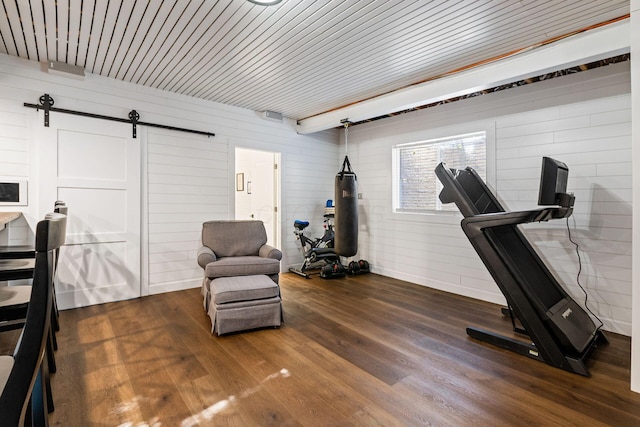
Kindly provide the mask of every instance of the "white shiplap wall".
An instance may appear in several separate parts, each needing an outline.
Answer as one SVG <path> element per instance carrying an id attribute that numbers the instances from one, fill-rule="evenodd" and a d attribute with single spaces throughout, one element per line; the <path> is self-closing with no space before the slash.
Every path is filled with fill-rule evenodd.
<path id="1" fill-rule="evenodd" d="M 444 133 L 456 134 L 474 127 L 491 129 L 495 135 L 495 182 L 490 183 L 507 209 L 513 210 L 536 208 L 541 159 L 544 154 L 568 163 L 570 170 L 569 188 L 576 194 L 575 212 L 569 222 L 573 238 L 580 244 L 583 266 L 581 283 L 589 292 L 590 307 L 606 323 L 604 328 L 629 335 L 631 331 L 631 160 L 629 63 L 622 63 L 406 114 L 352 127 L 349 134 L 350 161 L 358 175 L 359 191 L 364 194 L 360 206 L 360 243 L 358 257 L 368 259 L 375 272 L 451 292 L 500 303 L 505 300 L 460 228 L 460 215 L 401 215 L 391 213 L 391 149 L 394 144 L 420 140 Z M 578 265 L 574 247 L 568 239 L 565 221 L 554 221 L 538 225 L 525 227 L 525 231 L 538 248 L 567 290 L 581 303 L 585 299 L 575 284 Z"/>
<path id="2" fill-rule="evenodd" d="M 535 113 L 503 117 L 497 120 L 497 189 L 504 204 L 514 210 L 531 208 L 537 198 L 541 159 L 544 155 L 560 159 L 571 167 L 568 188 L 577 197 L 573 215 L 568 222 L 573 240 L 579 245 L 582 267 L 580 282 L 589 295 L 589 306 L 607 324 L 607 328 L 630 335 L 631 315 L 631 170 L 631 109 L 629 94 L 539 110 Z M 577 284 L 578 260 L 575 245 L 568 239 L 567 222 L 562 220 L 524 226 L 530 240 L 535 243 L 539 252 L 553 269 L 557 277 L 571 295 L 578 301 L 584 300 L 584 294 Z"/>
<path id="3" fill-rule="evenodd" d="M 283 271 L 303 259 L 292 232 L 294 218 L 318 218 L 317 233 L 322 229 L 322 208 L 326 199 L 331 197 L 339 152 L 337 133 L 332 130 L 312 135 L 297 135 L 293 121 L 286 119 L 281 123 L 264 120 L 256 112 L 174 94 L 88 74 L 84 81 L 47 74 L 40 64 L 0 54 L 0 176 L 25 178 L 30 181 L 29 206 L 21 207 L 32 231 L 40 211 L 37 194 L 37 165 L 41 160 L 30 138 L 36 126 L 42 126 L 41 122 L 33 119 L 36 111 L 23 107 L 24 102 L 35 103 L 44 92 L 54 97 L 56 107 L 126 118 L 130 109 L 137 109 L 143 121 L 214 132 L 215 138 L 140 126 L 139 131 L 143 148 L 143 171 L 142 230 L 143 255 L 142 294 L 154 293 L 199 286 L 203 274 L 195 260 L 195 254 L 200 245 L 201 222 L 211 219 L 233 219 L 234 154 L 235 146 L 279 152 L 282 158 L 281 181 Z M 0 207 L 4 212 L 17 209 Z"/>
<path id="4" fill-rule="evenodd" d="M 152 290 L 179 288 L 187 281 L 196 284 L 200 281 L 202 271 L 195 261 L 196 250 L 200 245 L 201 222 L 213 219 L 228 219 L 230 214 L 228 205 L 219 201 L 227 202 L 229 196 L 227 174 L 228 143 L 203 136 L 159 131 L 151 127 L 147 133 L 148 201 L 149 269 L 149 285 Z"/>
<path id="5" fill-rule="evenodd" d="M 0 167 L 1 173 L 0 178 L 5 179 L 27 179 L 29 167 L 28 156 L 28 133 L 27 116 L 25 111 L 15 111 L 14 105 L 10 102 L 4 100 L 0 100 L 0 148 L 2 155 L 0 158 Z"/>
<path id="6" fill-rule="evenodd" d="M 7 180 L 11 182 L 20 181 L 28 182 L 29 174 L 29 129 L 27 112 L 23 110 L 16 110 L 13 103 L 0 98 L 0 181 Z M 7 224 L 6 230 L 0 238 L 3 243 L 15 245 L 33 243 L 33 236 L 24 217 Z M 26 206 L 18 205 L 5 205 L 0 207 L 4 211 L 26 211 Z"/>

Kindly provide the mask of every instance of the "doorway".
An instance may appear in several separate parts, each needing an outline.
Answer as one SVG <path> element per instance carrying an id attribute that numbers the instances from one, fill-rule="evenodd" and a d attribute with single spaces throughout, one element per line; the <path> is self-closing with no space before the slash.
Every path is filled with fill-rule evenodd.
<path id="1" fill-rule="evenodd" d="M 268 243 L 276 248 L 280 248 L 280 235 L 279 204 L 280 183 L 279 174 L 280 153 L 242 148 L 235 148 L 235 169 L 236 173 L 235 192 L 235 219 L 254 219 L 263 221 L 267 233 Z"/>

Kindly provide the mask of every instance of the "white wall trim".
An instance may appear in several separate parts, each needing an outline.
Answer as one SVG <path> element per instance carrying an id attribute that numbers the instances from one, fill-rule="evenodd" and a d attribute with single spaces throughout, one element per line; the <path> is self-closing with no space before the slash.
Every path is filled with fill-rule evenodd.
<path id="1" fill-rule="evenodd" d="M 141 217 L 140 222 L 140 246 L 141 250 L 140 259 L 141 264 L 140 269 L 141 286 L 140 293 L 141 296 L 146 296 L 150 294 L 149 287 L 149 254 L 148 250 L 149 240 L 149 216 L 148 202 L 149 198 L 148 185 L 148 151 L 147 136 L 148 134 L 146 126 L 138 127 L 137 133 L 140 140 L 140 161 L 141 163 L 140 168 L 141 174 L 140 191 L 141 195 L 140 206 Z"/>
<path id="2" fill-rule="evenodd" d="M 631 369 L 631 391 L 640 392 L 640 171 L 638 166 L 640 162 L 640 39 L 640 0 L 631 0 L 631 16 L 630 21 L 635 24 L 631 25 L 631 85 L 632 89 L 631 94 L 632 111 L 635 117 L 632 121 L 632 162 L 633 166 L 632 179 L 632 197 L 633 201 L 632 238 L 632 314 Z"/>
<path id="3" fill-rule="evenodd" d="M 499 292 L 499 288 L 495 287 L 496 292 L 492 291 L 487 291 L 458 284 L 451 283 L 432 279 L 417 275 L 411 274 L 401 271 L 390 269 L 378 269 L 374 267 L 375 273 L 401 280 L 407 281 L 412 283 L 450 293 L 501 305 L 506 305 L 506 301 L 503 295 Z"/>
<path id="4" fill-rule="evenodd" d="M 159 294 L 163 293 L 183 290 L 187 289 L 198 288 L 202 285 L 202 278 L 196 278 L 188 280 L 182 280 L 167 282 L 161 284 L 155 285 L 149 287 L 149 295 Z"/>

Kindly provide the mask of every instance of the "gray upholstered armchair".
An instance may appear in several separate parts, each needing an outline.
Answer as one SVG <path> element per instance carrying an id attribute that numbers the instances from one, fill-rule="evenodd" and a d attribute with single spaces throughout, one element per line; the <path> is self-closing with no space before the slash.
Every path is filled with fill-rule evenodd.
<path id="1" fill-rule="evenodd" d="M 263 222 L 255 220 L 225 220 L 221 221 L 208 221 L 203 224 L 202 237 L 202 246 L 198 252 L 197 257 L 198 264 L 204 269 L 204 277 L 202 287 L 202 293 L 205 303 L 206 310 L 209 299 L 210 285 L 212 280 L 223 277 L 259 275 L 266 275 L 277 284 L 278 283 L 282 254 L 280 250 L 266 244 L 267 236 Z"/>

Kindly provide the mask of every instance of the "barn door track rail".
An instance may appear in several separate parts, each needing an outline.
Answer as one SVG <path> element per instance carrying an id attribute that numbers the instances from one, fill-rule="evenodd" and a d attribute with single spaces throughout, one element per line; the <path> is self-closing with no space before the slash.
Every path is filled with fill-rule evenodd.
<path id="1" fill-rule="evenodd" d="M 57 112 L 87 117 L 132 124 L 132 132 L 133 138 L 137 138 L 137 125 L 141 125 L 158 128 L 178 131 L 203 135 L 210 137 L 215 135 L 214 133 L 159 124 L 151 123 L 140 121 L 140 114 L 134 109 L 128 114 L 128 118 L 122 118 L 102 115 L 54 107 L 54 100 L 49 94 L 45 94 L 39 98 L 39 104 L 24 103 L 24 107 L 33 108 L 37 110 L 44 109 L 44 126 L 49 128 L 50 118 L 50 112 Z"/>

